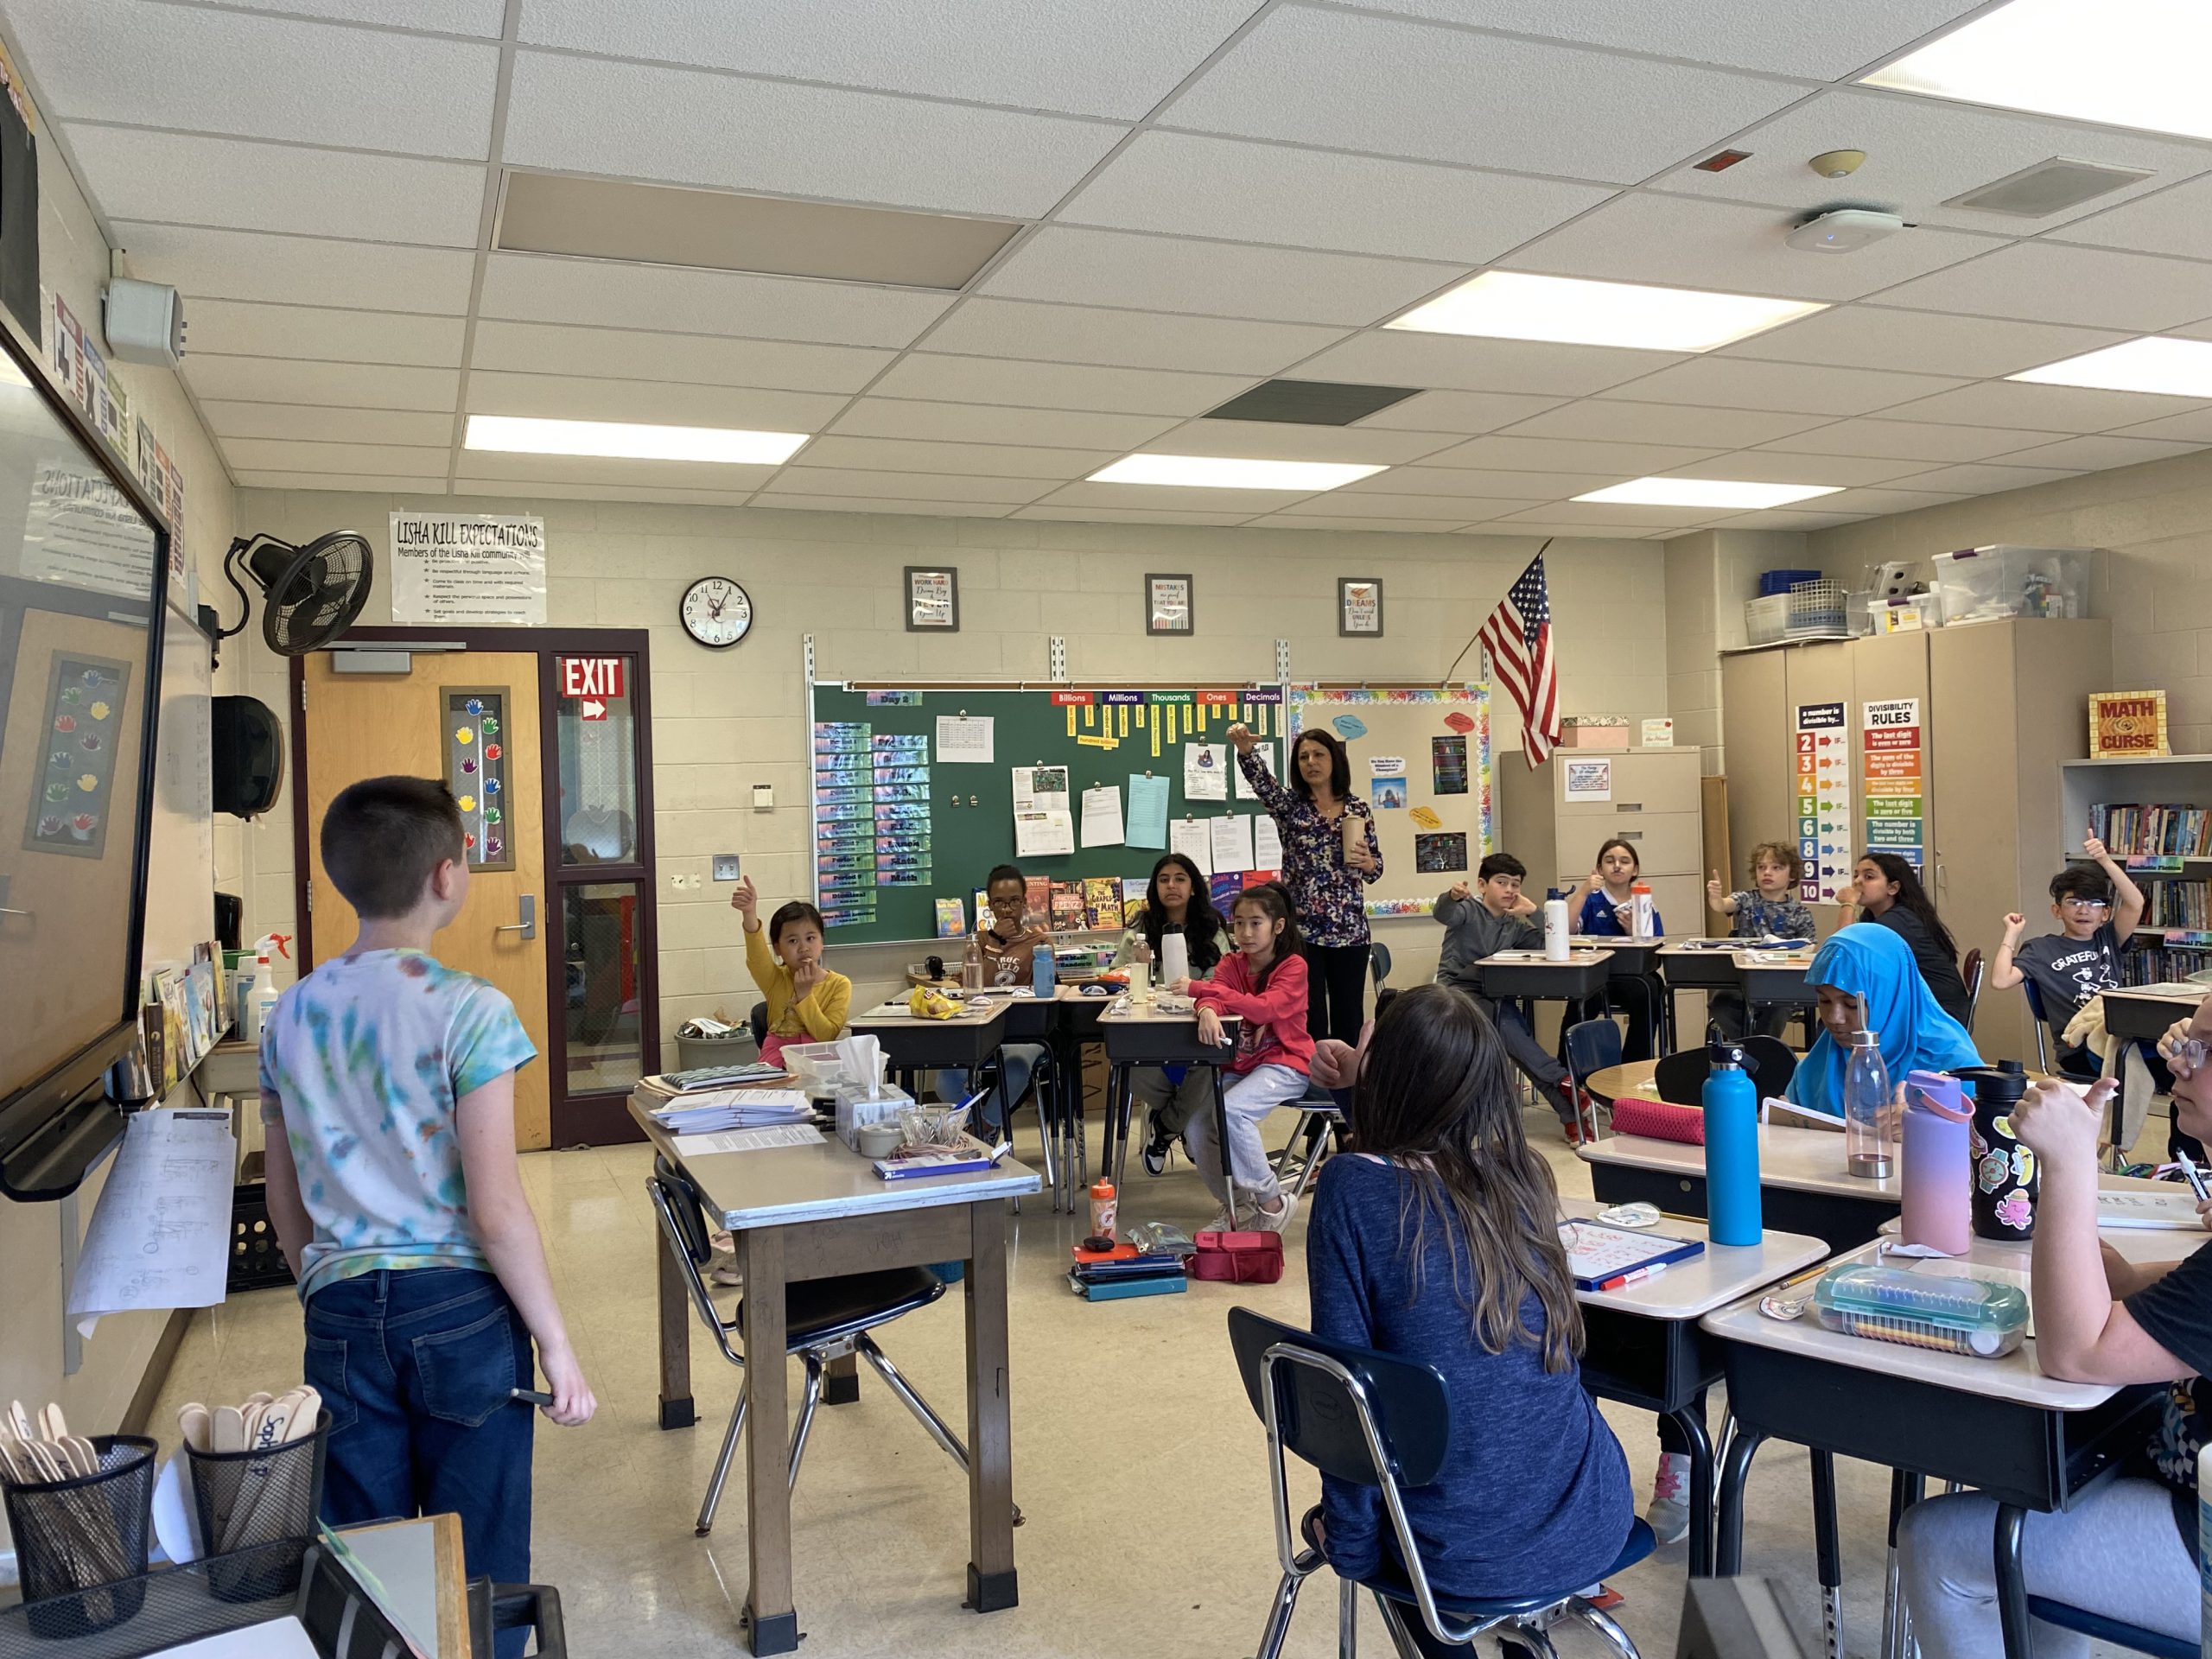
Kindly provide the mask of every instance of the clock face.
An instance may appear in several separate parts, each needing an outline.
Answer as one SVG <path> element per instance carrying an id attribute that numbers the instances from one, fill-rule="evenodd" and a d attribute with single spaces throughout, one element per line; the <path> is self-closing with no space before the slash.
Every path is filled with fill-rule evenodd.
<path id="1" fill-rule="evenodd" d="M 679 614 L 685 630 L 695 640 L 711 648 L 722 649 L 736 645 L 747 634 L 753 621 L 753 613 L 749 597 L 742 588 L 727 577 L 709 576 L 696 581 L 687 588 L 680 603 Z"/>

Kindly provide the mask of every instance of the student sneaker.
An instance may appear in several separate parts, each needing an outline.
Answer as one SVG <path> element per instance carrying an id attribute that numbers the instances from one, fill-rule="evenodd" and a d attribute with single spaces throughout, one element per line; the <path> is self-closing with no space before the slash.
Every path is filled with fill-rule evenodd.
<path id="1" fill-rule="evenodd" d="M 726 1260 L 713 1268 L 709 1281 L 715 1286 L 728 1288 L 742 1288 L 744 1282 L 743 1275 L 733 1260 Z"/>
<path id="2" fill-rule="evenodd" d="M 1644 1517 L 1662 1545 L 1678 1541 L 1686 1537 L 1689 1523 L 1688 1494 L 1691 1465 L 1688 1454 L 1666 1452 L 1661 1453 L 1652 1500 Z"/>
<path id="3" fill-rule="evenodd" d="M 1230 1206 L 1224 1206 L 1206 1224 L 1204 1230 L 1219 1233 L 1236 1231 L 1243 1230 L 1235 1209 Z"/>
<path id="4" fill-rule="evenodd" d="M 1154 1129 L 1141 1149 L 1141 1158 L 1143 1166 L 1149 1174 L 1157 1177 L 1164 1174 L 1167 1167 L 1175 1140 L 1174 1135 Z"/>
<path id="5" fill-rule="evenodd" d="M 1248 1224 L 1251 1230 L 1280 1233 L 1286 1232 L 1297 1207 L 1297 1199 L 1287 1192 L 1283 1192 L 1281 1210 L 1271 1211 L 1262 1205 L 1255 1205 L 1249 1213 Z"/>

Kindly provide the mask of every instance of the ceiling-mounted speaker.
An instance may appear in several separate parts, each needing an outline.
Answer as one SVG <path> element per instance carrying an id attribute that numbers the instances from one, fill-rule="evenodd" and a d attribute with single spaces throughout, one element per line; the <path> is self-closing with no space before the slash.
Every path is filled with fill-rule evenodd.
<path id="1" fill-rule="evenodd" d="M 213 810 L 249 820 L 271 809 L 279 798 L 284 774 L 284 734 L 276 715 L 264 703 L 251 696 L 234 696 L 212 698 L 212 778 Z"/>

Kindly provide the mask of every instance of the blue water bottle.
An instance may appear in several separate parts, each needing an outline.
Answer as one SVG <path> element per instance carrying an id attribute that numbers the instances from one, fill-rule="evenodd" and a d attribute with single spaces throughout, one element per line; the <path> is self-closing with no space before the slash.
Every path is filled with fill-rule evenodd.
<path id="1" fill-rule="evenodd" d="M 1050 943 L 1040 942 L 1034 948 L 1033 953 L 1033 994 L 1039 999 L 1052 1000 L 1056 993 L 1056 958 Z"/>
<path id="2" fill-rule="evenodd" d="M 1701 1090 L 1705 1135 L 1709 1236 L 1716 1246 L 1758 1245 L 1763 1236 L 1757 1090 L 1745 1068 L 1745 1052 L 1738 1046 L 1718 1039 L 1708 1045 L 1710 1068 Z"/>

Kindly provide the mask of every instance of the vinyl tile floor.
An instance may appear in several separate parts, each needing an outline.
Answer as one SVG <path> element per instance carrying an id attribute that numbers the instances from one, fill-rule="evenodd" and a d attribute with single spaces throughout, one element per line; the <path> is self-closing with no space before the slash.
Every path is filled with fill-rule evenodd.
<path id="1" fill-rule="evenodd" d="M 1236 1303 L 1304 1324 L 1303 1217 L 1292 1224 L 1289 1271 L 1275 1286 L 1193 1284 L 1186 1295 L 1092 1306 L 1069 1294 L 1064 1270 L 1084 1224 L 1036 1197 L 1014 1218 L 1011 1271 L 1014 1491 L 1027 1519 L 1015 1535 L 1020 1606 L 982 1618 L 963 1610 L 967 1523 L 964 1478 L 880 1382 L 864 1370 L 859 1402 L 821 1411 L 793 1500 L 796 1592 L 806 1659 L 896 1653 L 1134 1659 L 1252 1654 L 1277 1578 L 1262 1436 L 1231 1364 L 1223 1317 Z M 747 1569 L 741 1466 L 709 1539 L 693 1529 L 738 1376 L 695 1332 L 694 1379 L 701 1423 L 681 1432 L 656 1427 L 655 1224 L 645 1191 L 649 1152 L 633 1146 L 531 1154 L 522 1164 L 569 1324 L 601 1405 L 582 1429 L 537 1429 L 533 1577 L 559 1587 L 574 1655 L 640 1659 L 740 1652 Z M 289 1291 L 245 1294 L 195 1319 L 156 1410 L 153 1432 L 169 1443 L 178 1404 L 281 1390 L 300 1377 L 301 1311 Z M 1775 1580 L 1812 1653 L 1821 1631 L 1805 1452 L 1772 1442 L 1761 1450 L 1750 1478 L 1744 1570 Z M 1879 1653 L 1888 1483 L 1885 1470 L 1839 1459 L 1846 1643 L 1853 1656 Z M 964 1421 L 963 1322 L 957 1293 L 881 1332 L 885 1351 L 956 1427 Z M 1620 1576 L 1618 1617 L 1647 1659 L 1673 1659 L 1687 1568 L 1679 1543 Z M 1180 1155 L 1163 1178 L 1148 1178 L 1132 1158 L 1121 1219 L 1164 1218 L 1195 1230 L 1216 1207 Z M 1335 1583 L 1313 1580 L 1286 1651 L 1307 1657 L 1335 1651 Z M 1658 1452 L 1649 1414 L 1606 1404 L 1643 1501 Z M 1541 1110 L 1527 1119 L 1566 1193 L 1589 1195 L 1588 1174 Z M 1566 1659 L 1611 1651 L 1579 1624 L 1555 1633 Z M 1361 1641 L 1370 1653 L 1389 1649 L 1372 1606 L 1362 1609 Z M 1302 1471 L 1293 1499 L 1311 1502 L 1319 1481 Z M 1034 1161 L 1035 1142 L 1025 1127 L 1015 1154 Z M 1277 1113 L 1270 1131 L 1288 1135 L 1292 1115 Z"/>

